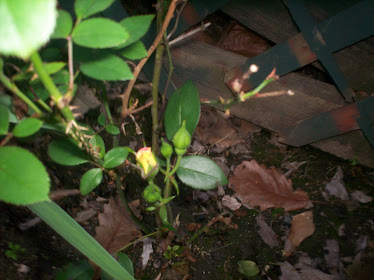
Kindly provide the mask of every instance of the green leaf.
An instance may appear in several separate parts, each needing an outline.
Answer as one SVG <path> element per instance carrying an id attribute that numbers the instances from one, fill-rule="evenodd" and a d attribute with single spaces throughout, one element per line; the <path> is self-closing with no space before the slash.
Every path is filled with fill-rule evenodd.
<path id="1" fill-rule="evenodd" d="M 98 151 L 100 159 L 101 157 L 102 159 L 105 155 L 105 144 L 103 138 L 99 135 L 97 134 L 91 138 L 89 142 L 89 143 L 93 145 L 94 149 L 95 147 L 97 151 Z"/>
<path id="2" fill-rule="evenodd" d="M 125 147 L 117 147 L 112 149 L 105 155 L 104 160 L 104 162 L 103 167 L 107 169 L 113 168 L 118 166 L 122 164 L 127 158 L 129 152 L 127 148 Z"/>
<path id="3" fill-rule="evenodd" d="M 9 112 L 8 108 L 2 105 L 0 105 L 0 135 L 5 135 L 8 133 L 9 123 Z"/>
<path id="4" fill-rule="evenodd" d="M 64 266 L 57 274 L 55 280 L 89 280 L 93 279 L 94 274 L 94 270 L 92 266 L 89 262 L 85 260 L 81 260 Z"/>
<path id="5" fill-rule="evenodd" d="M 63 59 L 62 53 L 60 49 L 51 47 L 50 48 L 46 48 L 42 50 L 41 51 L 40 56 L 41 54 L 42 59 L 44 62 L 49 61 L 58 61 Z"/>
<path id="6" fill-rule="evenodd" d="M 80 68 L 83 73 L 88 76 L 97 80 L 112 81 L 123 80 L 121 81 L 130 80 L 134 77 L 131 70 L 125 61 L 118 57 L 114 55 L 108 54 L 108 55 L 101 57 L 98 59 L 93 61 L 89 61 L 82 64 Z"/>
<path id="7" fill-rule="evenodd" d="M 99 125 L 104 126 L 105 126 L 106 122 L 106 118 L 105 114 L 101 113 L 98 117 L 98 118 L 97 120 Z"/>
<path id="8" fill-rule="evenodd" d="M 132 262 L 130 258 L 125 254 L 121 252 L 117 253 L 118 261 L 122 267 L 123 267 L 128 271 L 131 276 L 134 276 L 134 270 Z M 115 279 L 111 277 L 104 271 L 102 271 L 101 276 L 101 280 L 115 280 Z"/>
<path id="9" fill-rule="evenodd" d="M 0 147 L 0 200 L 13 204 L 24 205 L 31 204 L 47 200 L 49 200 L 48 194 L 50 187 L 50 181 L 44 165 L 33 154 L 26 150 L 18 147 Z"/>
<path id="10" fill-rule="evenodd" d="M 138 15 L 140 16 L 136 16 L 128 17 L 124 19 L 119 23 L 126 29 L 130 36 L 126 42 L 125 44 L 121 45 L 121 47 L 124 47 L 129 45 L 137 41 L 142 37 L 145 35 L 149 28 L 154 17 L 154 15 Z"/>
<path id="11" fill-rule="evenodd" d="M 109 19 L 103 18 L 93 18 L 84 21 L 77 25 L 74 29 L 72 34 L 72 38 L 75 43 L 81 46 L 92 48 L 108 48 L 117 46 L 123 43 L 128 39 L 129 35 L 125 29 L 120 24 Z"/>
<path id="12" fill-rule="evenodd" d="M 82 194 L 82 195 L 86 195 L 89 193 L 101 183 L 103 175 L 103 172 L 101 168 L 93 168 L 85 173 L 82 177 L 80 183 L 80 190 Z"/>
<path id="13" fill-rule="evenodd" d="M 53 161 L 60 164 L 69 166 L 73 166 L 81 164 L 89 161 L 86 153 L 79 148 L 75 141 L 68 139 L 61 139 L 53 141 L 49 144 L 48 149 L 48 154 Z"/>
<path id="14" fill-rule="evenodd" d="M 96 1 L 98 0 L 76 0 L 74 8 L 76 13 L 77 17 L 83 19 L 102 11 L 108 8 L 115 0 L 102 0 Z"/>
<path id="15" fill-rule="evenodd" d="M 88 233 L 70 216 L 55 203 L 53 201 L 49 202 L 43 202 L 32 205 L 28 207 L 59 234 L 82 253 L 108 273 L 115 279 L 120 280 L 135 280 L 119 263 L 115 261 L 113 257 Z"/>
<path id="16" fill-rule="evenodd" d="M 22 0 L 2 0 L 0 3 L 0 15 L 2 28 L 0 28 L 0 53 L 7 55 L 13 55 L 25 59 L 29 57 L 32 53 L 38 49 L 48 41 L 54 29 L 57 16 L 56 5 L 56 0 L 46 0 L 42 1 L 38 0 L 30 0 L 26 1 Z"/>
<path id="17" fill-rule="evenodd" d="M 194 85 L 191 81 L 187 81 L 182 87 L 173 93 L 168 102 L 165 112 L 165 127 L 167 138 L 171 140 L 182 124 L 183 120 L 186 120 L 186 128 L 192 137 L 199 120 L 200 114 L 200 104 L 199 95 L 198 91 Z"/>
<path id="18" fill-rule="evenodd" d="M 52 39 L 61 38 L 65 38 L 70 35 L 71 29 L 72 31 L 73 22 L 70 14 L 67 12 L 63 10 L 58 10 L 58 15 L 56 23 L 56 26 L 53 33 L 51 37 Z"/>
<path id="19" fill-rule="evenodd" d="M 147 51 L 142 42 L 141 41 L 137 41 L 131 45 L 119 51 L 120 54 L 125 57 L 132 60 L 141 59 L 147 56 Z"/>
<path id="20" fill-rule="evenodd" d="M 224 185 L 228 183 L 227 179 L 219 166 L 213 161 L 207 158 L 200 156 L 188 156 L 182 158 L 178 169 L 177 174 L 180 180 L 185 184 L 193 188 L 198 189 L 207 190 L 215 188 L 220 185 Z"/>
<path id="21" fill-rule="evenodd" d="M 251 277 L 257 275 L 259 272 L 259 270 L 255 262 L 247 260 L 242 260 L 238 262 L 238 271 L 248 277 Z"/>
<path id="22" fill-rule="evenodd" d="M 44 63 L 44 67 L 47 73 L 51 75 L 52 74 L 56 73 L 60 70 L 65 67 L 66 63 L 64 62 L 50 62 L 48 63 Z"/>
<path id="23" fill-rule="evenodd" d="M 33 118 L 26 118 L 19 122 L 12 131 L 15 137 L 26 137 L 31 135 L 37 132 L 41 127 L 43 123 L 41 120 Z"/>
<path id="24" fill-rule="evenodd" d="M 116 125 L 112 124 L 110 124 L 105 127 L 105 128 L 107 132 L 113 135 L 118 135 L 120 134 L 120 130 L 119 129 Z"/>

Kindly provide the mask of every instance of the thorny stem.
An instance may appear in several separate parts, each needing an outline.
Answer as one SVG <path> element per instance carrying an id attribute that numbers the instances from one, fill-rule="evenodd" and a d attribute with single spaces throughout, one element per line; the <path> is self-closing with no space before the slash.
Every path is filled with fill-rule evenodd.
<path id="1" fill-rule="evenodd" d="M 73 96 L 74 82 L 74 78 L 73 59 L 73 45 L 71 36 L 69 36 L 67 37 L 68 55 L 68 61 L 69 77 L 68 92 L 65 94 L 68 96 L 69 100 L 70 102 Z"/>
<path id="2" fill-rule="evenodd" d="M 113 123 L 113 120 L 111 112 L 109 106 L 106 93 L 106 88 L 104 84 L 102 87 L 102 92 L 103 102 L 106 114 L 108 119 L 110 123 Z"/>
<path id="3" fill-rule="evenodd" d="M 29 106 L 38 114 L 42 114 L 42 111 L 37 107 L 35 103 L 28 98 L 24 93 L 19 90 L 15 83 L 11 82 L 11 81 L 8 77 L 4 75 L 2 71 L 0 69 L 0 80 L 6 88 L 10 90 L 11 91 Z"/>
<path id="4" fill-rule="evenodd" d="M 169 24 L 174 12 L 177 5 L 178 0 L 173 0 L 171 2 L 163 24 L 161 29 L 150 48 L 149 48 L 147 52 L 147 56 L 141 60 L 134 70 L 133 75 L 133 79 L 129 83 L 126 89 L 124 94 L 122 96 L 122 104 L 121 119 L 123 120 L 136 108 L 128 108 L 128 103 L 131 92 L 133 87 L 142 68 L 149 58 L 151 56 L 162 39 L 163 35 L 167 28 Z"/>

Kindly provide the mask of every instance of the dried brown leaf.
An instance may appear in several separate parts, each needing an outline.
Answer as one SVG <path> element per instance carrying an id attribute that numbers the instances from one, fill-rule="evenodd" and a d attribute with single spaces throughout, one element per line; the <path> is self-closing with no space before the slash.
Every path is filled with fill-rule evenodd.
<path id="1" fill-rule="evenodd" d="M 209 109 L 203 109 L 201 115 L 199 123 L 196 129 L 196 138 L 204 145 L 208 144 L 212 145 L 214 144 L 218 147 L 224 148 L 244 142 L 244 139 L 239 138 L 234 128 L 230 125 L 229 121 L 220 114 Z"/>
<path id="2" fill-rule="evenodd" d="M 288 236 L 288 239 L 291 244 L 293 248 L 289 249 L 285 248 L 285 252 L 284 255 L 287 256 L 291 255 L 294 251 L 295 247 L 299 246 L 302 241 L 314 233 L 315 229 L 315 225 L 313 223 L 313 215 L 312 211 L 308 211 L 294 216 L 292 220 L 292 223 L 290 232 Z"/>
<path id="3" fill-rule="evenodd" d="M 271 248 L 279 246 L 279 243 L 277 239 L 277 235 L 274 231 L 266 222 L 263 216 L 264 215 L 259 214 L 256 218 L 256 222 L 260 229 L 257 231 L 265 243 L 269 245 Z"/>
<path id="4" fill-rule="evenodd" d="M 260 206 L 261 210 L 262 211 L 272 207 L 277 208 L 283 208 L 287 211 L 302 209 L 308 206 L 310 206 L 311 202 L 307 193 L 299 189 L 293 192 L 291 180 L 288 180 L 274 168 L 268 169 L 263 165 L 259 165 L 255 160 L 250 161 L 244 161 L 235 169 L 234 174 L 230 179 L 230 187 L 236 192 L 237 196 L 245 206 L 251 207 Z"/>
<path id="5" fill-rule="evenodd" d="M 104 205 L 104 212 L 98 216 L 100 226 L 96 227 L 96 234 L 95 239 L 111 254 L 117 251 L 136 238 L 141 237 L 141 233 L 138 229 L 135 224 L 130 217 L 125 208 L 119 200 L 112 197 L 109 199 L 109 203 Z"/>

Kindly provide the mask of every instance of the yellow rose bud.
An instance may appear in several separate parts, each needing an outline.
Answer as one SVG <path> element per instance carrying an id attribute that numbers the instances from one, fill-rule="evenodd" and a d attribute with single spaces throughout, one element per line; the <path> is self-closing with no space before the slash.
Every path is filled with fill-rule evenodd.
<path id="1" fill-rule="evenodd" d="M 144 174 L 143 178 L 154 178 L 158 172 L 158 165 L 155 157 L 153 153 L 152 152 L 150 147 L 143 147 L 136 153 L 136 157 L 137 165 L 142 168 L 142 170 Z"/>

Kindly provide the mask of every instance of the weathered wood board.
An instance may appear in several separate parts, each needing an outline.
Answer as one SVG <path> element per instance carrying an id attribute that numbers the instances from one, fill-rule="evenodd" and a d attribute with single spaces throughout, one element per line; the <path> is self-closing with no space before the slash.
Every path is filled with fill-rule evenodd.
<path id="1" fill-rule="evenodd" d="M 297 35 L 299 31 L 290 14 L 286 7 L 281 0 L 272 0 L 254 1 L 250 2 L 243 0 L 234 0 L 223 7 L 222 11 L 234 18 L 244 25 L 273 42 L 279 44 Z M 334 56 L 351 87 L 356 90 L 361 90 L 370 93 L 374 91 L 374 36 L 334 53 Z M 308 0 L 306 3 L 310 12 L 317 21 L 322 21 L 348 8 L 359 1 L 343 1 L 338 5 L 330 3 L 335 1 L 316 1 Z M 316 62 L 312 64 L 319 68 L 324 69 Z"/>
<path id="2" fill-rule="evenodd" d="M 245 103 L 238 104 L 232 108 L 231 113 L 236 116 L 250 121 L 272 131 L 281 132 L 284 128 L 320 113 L 338 108 L 343 105 L 343 100 L 334 86 L 305 77 L 295 73 L 291 73 L 264 88 L 261 92 L 286 92 L 291 89 L 296 94 L 292 96 L 286 95 L 262 98 L 253 98 Z M 247 58 L 204 43 L 186 40 L 173 46 L 171 50 L 173 59 L 174 70 L 172 78 L 175 85 L 179 87 L 187 80 L 192 80 L 197 87 L 202 98 L 216 99 L 220 96 L 224 98 L 232 98 L 232 92 L 224 83 L 225 70 L 247 59 Z M 374 152 L 360 131 L 356 131 L 347 134 L 318 142 L 313 144 L 326 151 L 348 159 L 356 156 L 360 163 L 370 166 L 374 168 Z M 346 154 L 336 150 L 337 142 L 345 148 Z M 165 59 L 165 66 L 168 64 Z"/>

